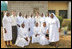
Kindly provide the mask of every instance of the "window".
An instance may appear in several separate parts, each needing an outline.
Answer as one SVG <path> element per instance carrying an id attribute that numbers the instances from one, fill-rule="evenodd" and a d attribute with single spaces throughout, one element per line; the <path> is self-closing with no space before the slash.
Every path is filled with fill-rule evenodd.
<path id="1" fill-rule="evenodd" d="M 55 15 L 55 10 L 48 10 L 49 13 L 54 13 Z"/>
<path id="2" fill-rule="evenodd" d="M 63 18 L 67 18 L 67 10 L 59 10 L 59 16 L 62 16 Z"/>

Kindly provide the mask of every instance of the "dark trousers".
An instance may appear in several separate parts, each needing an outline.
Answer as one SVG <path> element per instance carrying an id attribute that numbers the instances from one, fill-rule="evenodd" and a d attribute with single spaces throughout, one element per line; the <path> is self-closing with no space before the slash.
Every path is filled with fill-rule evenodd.
<path id="1" fill-rule="evenodd" d="M 12 26 L 12 44 L 15 44 L 17 37 L 17 26 Z"/>

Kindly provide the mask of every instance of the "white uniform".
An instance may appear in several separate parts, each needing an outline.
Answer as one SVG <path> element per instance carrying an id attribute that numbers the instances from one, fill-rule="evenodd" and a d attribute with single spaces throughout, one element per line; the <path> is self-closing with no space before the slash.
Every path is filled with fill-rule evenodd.
<path id="1" fill-rule="evenodd" d="M 39 27 L 40 25 L 40 17 L 42 16 L 37 16 L 39 17 L 35 16 L 35 22 L 38 22 Z"/>
<path id="2" fill-rule="evenodd" d="M 12 33 L 11 22 L 11 18 L 6 16 L 3 18 L 3 35 L 4 41 L 8 41 L 12 40 Z M 5 33 L 4 28 L 6 29 L 7 33 Z"/>
<path id="3" fill-rule="evenodd" d="M 18 32 L 19 34 L 19 28 L 20 28 L 22 23 L 23 23 L 24 19 L 21 15 L 21 18 L 19 15 L 17 18 L 17 24 L 21 25 L 20 26 L 20 27 L 17 26 Z"/>
<path id="4" fill-rule="evenodd" d="M 29 18 L 24 18 L 24 23 L 26 28 L 29 29 L 30 27 L 30 25 Z M 28 30 L 28 36 L 30 32 Z"/>
<path id="5" fill-rule="evenodd" d="M 43 21 L 44 23 L 46 18 L 44 17 L 40 17 L 40 27 L 44 26 L 42 25 L 43 23 Z"/>
<path id="6" fill-rule="evenodd" d="M 40 35 L 36 36 L 38 37 L 34 36 L 37 34 L 40 34 L 40 27 L 34 27 L 34 32 L 32 36 L 32 43 L 39 43 L 40 37 Z"/>
<path id="7" fill-rule="evenodd" d="M 60 27 L 60 23 L 57 17 L 54 16 L 54 18 L 50 18 L 49 21 L 49 41 L 51 42 L 55 42 L 59 41 L 59 34 L 58 30 Z"/>
<path id="8" fill-rule="evenodd" d="M 19 15 L 17 18 L 17 25 L 18 23 L 21 27 L 22 22 L 23 24 L 24 19 L 21 15 L 21 18 Z"/>
<path id="9" fill-rule="evenodd" d="M 51 18 L 47 16 L 45 19 L 45 21 L 48 28 L 48 26 L 49 18 Z"/>
<path id="10" fill-rule="evenodd" d="M 32 19 L 30 16 L 29 20 L 30 24 L 30 36 L 34 35 L 33 34 L 33 28 L 35 25 L 35 20 L 32 16 Z"/>
<path id="11" fill-rule="evenodd" d="M 22 47 L 29 45 L 30 41 L 30 39 L 28 35 L 28 30 L 29 29 L 20 27 L 20 29 L 19 36 L 17 38 L 15 46 L 16 45 Z M 25 40 L 26 37 L 28 37 L 28 41 Z"/>
<path id="12" fill-rule="evenodd" d="M 26 28 L 29 28 L 30 26 L 29 19 L 28 18 L 24 18 L 24 23 Z"/>
<path id="13" fill-rule="evenodd" d="M 11 16 L 12 26 L 16 26 L 17 24 L 17 17 L 12 15 L 11 14 L 10 18 Z"/>
<path id="14" fill-rule="evenodd" d="M 39 43 L 42 45 L 46 45 L 49 44 L 49 41 L 45 36 L 48 28 L 46 27 L 41 27 L 41 34 Z"/>

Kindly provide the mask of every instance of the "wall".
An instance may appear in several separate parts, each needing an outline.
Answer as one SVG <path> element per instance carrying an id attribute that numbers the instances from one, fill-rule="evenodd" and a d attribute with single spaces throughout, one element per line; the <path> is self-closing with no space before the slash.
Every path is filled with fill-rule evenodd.
<path id="1" fill-rule="evenodd" d="M 56 12 L 57 17 L 59 14 L 59 10 L 68 10 L 68 2 L 66 1 L 48 1 L 48 10 L 55 10 Z"/>
<path id="2" fill-rule="evenodd" d="M 9 11 L 14 10 L 16 10 L 16 13 L 21 12 L 22 12 L 23 16 L 26 14 L 30 15 L 33 11 L 35 7 L 36 8 L 39 8 L 40 15 L 43 11 L 45 14 L 48 10 L 48 2 L 46 1 L 8 1 L 8 9 Z"/>

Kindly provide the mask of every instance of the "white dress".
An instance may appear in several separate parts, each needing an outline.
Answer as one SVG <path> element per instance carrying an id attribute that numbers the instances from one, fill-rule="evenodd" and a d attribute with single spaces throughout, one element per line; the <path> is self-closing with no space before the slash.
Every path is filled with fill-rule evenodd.
<path id="1" fill-rule="evenodd" d="M 40 27 L 44 26 L 43 25 L 43 22 L 47 22 L 45 21 L 45 17 L 40 17 Z"/>
<path id="2" fill-rule="evenodd" d="M 39 17 L 35 16 L 35 22 L 38 22 L 39 28 L 40 26 L 40 17 L 42 16 L 37 16 Z"/>
<path id="3" fill-rule="evenodd" d="M 41 34 L 39 44 L 41 45 L 45 45 L 49 44 L 49 41 L 45 36 L 46 33 L 48 28 L 46 27 L 41 27 Z"/>
<path id="4" fill-rule="evenodd" d="M 21 15 L 21 18 L 19 15 L 17 18 L 17 25 L 18 23 L 21 27 L 22 22 L 23 24 L 24 19 Z"/>
<path id="5" fill-rule="evenodd" d="M 40 37 L 40 27 L 34 27 L 34 32 L 32 36 L 32 43 L 39 43 Z M 37 37 L 34 35 L 39 34 Z"/>
<path id="6" fill-rule="evenodd" d="M 48 23 L 49 27 L 49 41 L 51 42 L 55 42 L 59 41 L 59 34 L 58 30 L 60 27 L 60 23 L 58 19 L 56 18 L 52 18 L 54 19 L 50 18 L 49 21 L 49 25 Z"/>
<path id="7" fill-rule="evenodd" d="M 49 18 L 51 17 L 47 17 L 46 16 L 45 21 L 48 27 Z"/>
<path id="8" fill-rule="evenodd" d="M 33 34 L 33 29 L 35 25 L 35 19 L 33 17 L 29 19 L 30 25 L 30 36 L 34 35 Z"/>
<path id="9" fill-rule="evenodd" d="M 19 37 L 18 35 L 15 45 L 22 47 L 29 45 L 30 41 L 30 39 L 28 35 L 28 31 L 27 28 L 22 28 L 20 27 Z M 28 41 L 25 40 L 26 37 L 28 37 Z"/>
<path id="10" fill-rule="evenodd" d="M 12 40 L 12 31 L 11 22 L 11 18 L 9 17 L 4 17 L 3 20 L 3 37 L 4 41 L 8 41 Z M 6 29 L 7 33 L 5 33 L 4 28 Z"/>
<path id="11" fill-rule="evenodd" d="M 17 17 L 17 23 L 18 25 L 19 23 L 20 27 L 17 26 L 18 33 L 19 33 L 19 29 L 20 29 L 22 23 L 24 22 L 24 18 L 21 16 L 22 17 L 18 16 Z M 18 36 L 18 35 L 17 34 L 17 36 Z"/>
<path id="12" fill-rule="evenodd" d="M 30 23 L 29 18 L 24 18 L 24 23 L 26 28 L 29 29 L 30 27 Z M 29 30 L 28 32 L 29 37 L 31 36 L 29 34 L 30 34 Z"/>

